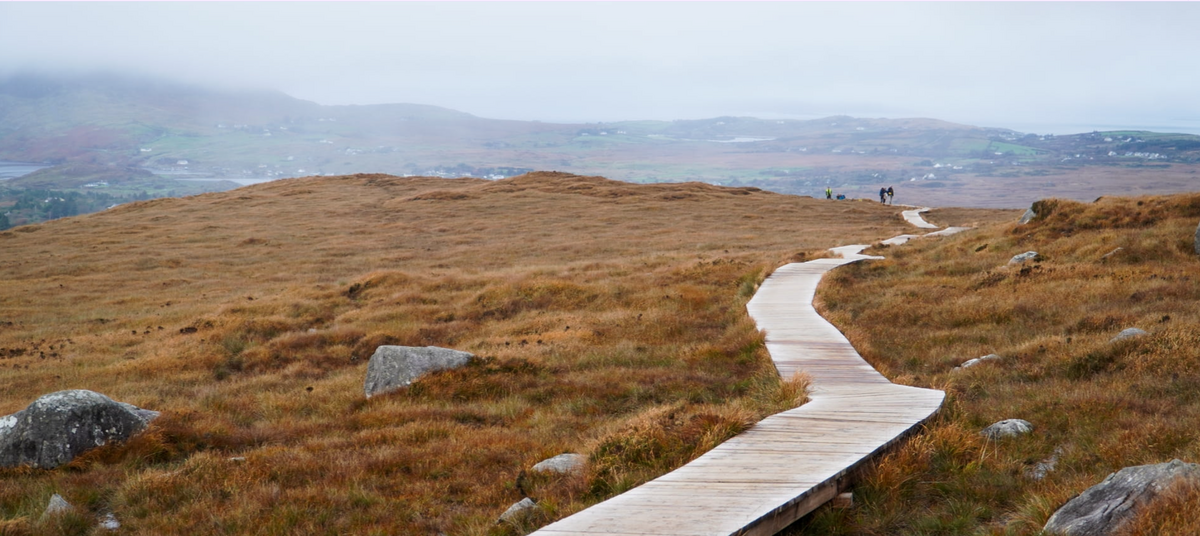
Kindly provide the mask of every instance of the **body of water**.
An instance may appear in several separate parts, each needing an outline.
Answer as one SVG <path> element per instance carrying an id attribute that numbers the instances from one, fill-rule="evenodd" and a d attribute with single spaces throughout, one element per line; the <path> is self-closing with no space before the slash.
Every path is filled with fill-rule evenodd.
<path id="1" fill-rule="evenodd" d="M 271 182 L 278 179 L 259 179 L 237 178 L 178 178 L 174 180 L 193 182 L 232 182 L 242 186 Z"/>
<path id="2" fill-rule="evenodd" d="M 1025 133 L 1065 135 L 1090 133 L 1094 131 L 1149 131 L 1159 133 L 1187 134 L 1200 135 L 1200 123 L 1181 121 L 1164 124 L 1151 125 L 1137 124 L 1082 124 L 1022 123 L 1006 124 L 1001 127 Z"/>
<path id="3" fill-rule="evenodd" d="M 0 161 L 0 180 L 6 180 L 20 177 L 43 168 L 50 167 L 44 164 L 4 161 Z"/>

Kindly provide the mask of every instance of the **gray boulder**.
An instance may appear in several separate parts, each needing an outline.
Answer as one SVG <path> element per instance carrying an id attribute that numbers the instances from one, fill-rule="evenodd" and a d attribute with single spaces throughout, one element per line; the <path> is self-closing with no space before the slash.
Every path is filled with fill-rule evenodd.
<path id="1" fill-rule="evenodd" d="M 580 472 L 585 464 L 586 458 L 584 455 L 572 453 L 564 453 L 542 461 L 536 464 L 532 468 L 533 471 L 558 473 L 562 474 Z"/>
<path id="2" fill-rule="evenodd" d="M 474 356 L 468 352 L 436 347 L 411 347 L 386 345 L 378 347 L 370 359 L 364 384 L 364 393 L 367 398 L 379 394 L 395 391 L 407 387 L 420 376 L 434 371 L 457 368 L 466 365 Z"/>
<path id="3" fill-rule="evenodd" d="M 0 417 L 0 467 L 11 467 L 25 465 L 42 468 L 53 468 L 69 462 L 84 452 L 114 441 L 122 441 L 144 430 L 149 423 L 158 416 L 158 412 L 144 410 L 128 404 L 116 402 L 104 395 L 86 390 L 69 390 L 47 394 L 37 399 L 25 409 L 12 415 Z"/>
<path id="4" fill-rule="evenodd" d="M 75 508 L 60 495 L 56 493 L 52 495 L 44 512 L 41 519 L 45 520 L 45 519 L 73 512 Z"/>
<path id="5" fill-rule="evenodd" d="M 498 522 L 505 522 L 515 524 L 520 522 L 537 508 L 537 504 L 531 499 L 527 497 L 510 506 L 505 512 L 500 515 Z"/>
<path id="6" fill-rule="evenodd" d="M 957 368 L 962 369 L 969 368 L 987 361 L 997 360 L 1000 359 L 1000 356 L 996 354 L 989 354 L 978 358 L 974 358 L 967 361 L 963 363 Z"/>
<path id="7" fill-rule="evenodd" d="M 1141 337 L 1149 334 L 1145 331 L 1138 328 L 1126 328 L 1120 332 L 1117 336 L 1110 340 L 1110 343 L 1128 339 Z"/>
<path id="8" fill-rule="evenodd" d="M 1069 501 L 1051 516 L 1044 528 L 1047 533 L 1068 536 L 1103 536 L 1117 533 L 1136 513 L 1174 483 L 1184 480 L 1200 483 L 1200 465 L 1174 460 L 1167 463 L 1128 467 L 1108 476 L 1104 481 L 1088 489 Z"/>
<path id="9" fill-rule="evenodd" d="M 1024 253 L 1013 256 L 1010 260 L 1008 264 L 1013 264 L 1022 263 L 1026 261 L 1033 260 L 1039 255 L 1036 251 L 1029 251 Z"/>
<path id="10" fill-rule="evenodd" d="M 1020 419 L 1007 419 L 995 423 L 982 430 L 981 434 L 993 440 L 1008 437 L 1013 437 L 1030 433 L 1034 429 L 1030 422 Z"/>
<path id="11" fill-rule="evenodd" d="M 1028 223 L 1037 216 L 1032 207 L 1029 207 L 1019 220 L 1017 224 L 1023 225 Z"/>

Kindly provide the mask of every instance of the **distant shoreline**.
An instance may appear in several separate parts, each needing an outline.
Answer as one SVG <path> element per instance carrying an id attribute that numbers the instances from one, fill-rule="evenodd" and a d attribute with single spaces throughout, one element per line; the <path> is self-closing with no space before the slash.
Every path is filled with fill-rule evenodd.
<path id="1" fill-rule="evenodd" d="M 43 168 L 50 167 L 49 165 L 40 163 L 24 162 L 4 161 L 0 160 L 0 181 L 18 178 Z"/>

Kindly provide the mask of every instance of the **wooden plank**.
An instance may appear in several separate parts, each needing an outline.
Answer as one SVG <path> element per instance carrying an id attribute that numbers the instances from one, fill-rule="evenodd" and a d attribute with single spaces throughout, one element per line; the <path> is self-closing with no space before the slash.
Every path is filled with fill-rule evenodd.
<path id="1" fill-rule="evenodd" d="M 811 305 L 819 279 L 831 268 L 868 258 L 858 254 L 864 246 L 836 248 L 844 257 L 782 266 L 764 282 L 746 309 L 766 335 L 767 348 L 780 373 L 787 377 L 800 370 L 811 377 L 810 402 L 800 407 L 773 415 L 682 467 L 641 486 L 533 532 L 539 536 L 600 535 L 625 536 L 770 535 L 778 531 L 833 498 L 847 485 L 846 476 L 931 417 L 942 405 L 944 392 L 892 384 L 860 356 L 838 330 L 818 315 Z"/>

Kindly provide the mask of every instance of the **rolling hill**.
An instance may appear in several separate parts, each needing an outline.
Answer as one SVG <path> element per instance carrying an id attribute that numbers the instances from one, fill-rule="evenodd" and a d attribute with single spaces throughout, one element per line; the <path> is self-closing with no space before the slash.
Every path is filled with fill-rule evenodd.
<path id="1" fill-rule="evenodd" d="M 703 184 L 638 185 L 566 174 L 540 173 L 496 181 L 363 175 L 293 179 L 183 198 L 133 202 L 107 211 L 0 231 L 0 376 L 0 415 L 10 414 L 47 392 L 81 387 L 163 413 L 147 433 L 123 445 L 105 447 L 59 470 L 0 469 L 0 530 L 32 531 L 50 493 L 61 493 L 84 511 L 63 521 L 62 532 L 87 530 L 93 515 L 112 511 L 131 534 L 293 533 L 506 533 L 494 519 L 524 494 L 539 498 L 548 518 L 565 515 L 679 465 L 766 414 L 797 404 L 796 386 L 780 382 L 743 307 L 758 281 L 782 261 L 813 257 L 844 241 L 869 241 L 909 230 L 895 208 L 863 201 L 835 202 Z M 483 358 L 473 366 L 424 378 L 406 392 L 363 399 L 365 361 L 379 344 L 437 345 L 470 351 Z M 587 474 L 556 479 L 525 475 L 530 464 L 569 450 L 591 458 Z M 1016 218 L 1016 211 L 968 210 L 952 213 L 953 224 Z"/>
<path id="2" fill-rule="evenodd" d="M 802 386 L 778 380 L 743 306 L 757 284 L 780 263 L 819 256 L 832 244 L 867 243 L 912 230 L 892 207 L 866 201 L 829 201 L 698 183 L 641 185 L 560 173 L 538 173 L 498 180 L 362 175 L 293 179 L 184 198 L 140 201 L 99 213 L 0 231 L 0 383 L 0 416 L 50 391 L 85 387 L 163 414 L 146 433 L 122 445 L 108 445 L 58 470 L 0 469 L 0 530 L 13 534 L 87 532 L 100 514 L 113 512 L 128 532 L 141 534 L 289 533 L 398 533 L 515 534 L 568 514 L 680 465 L 763 416 L 802 401 Z M 856 478 L 854 508 L 820 510 L 784 534 L 1037 534 L 1051 512 L 1072 496 L 1122 466 L 1200 457 L 1196 436 L 1197 333 L 1194 236 L 1200 195 L 1040 201 L 1034 221 L 1017 225 L 1018 210 L 934 209 L 929 221 L 975 228 L 959 235 L 867 250 L 887 258 L 844 267 L 828 275 L 816 303 L 872 364 L 898 383 L 937 387 L 949 394 L 944 412 L 925 430 Z M 361 392 L 366 357 L 379 344 L 436 345 L 468 350 L 482 358 L 470 367 L 426 376 L 404 392 L 364 399 Z M 1195 510 L 1200 494 L 1181 488 L 1135 521 L 1135 534 L 1193 534 L 1197 526 L 1176 514 Z M 530 474 L 531 464 L 564 451 L 588 457 L 585 473 L 559 477 Z M 983 425 L 1019 417 L 1035 424 L 1030 436 L 989 442 L 978 434 Z M 544 507 L 526 526 L 496 525 L 496 515 L 525 495 Z M 37 521 L 50 494 L 60 493 L 82 509 L 48 526 Z M 964 360 L 992 353 L 1001 358 L 969 369 L 955 369 Z M 1126 326 L 1149 332 L 1126 342 L 1110 340 Z M 1010 265 L 1013 254 L 1038 251 L 1033 261 Z"/>

